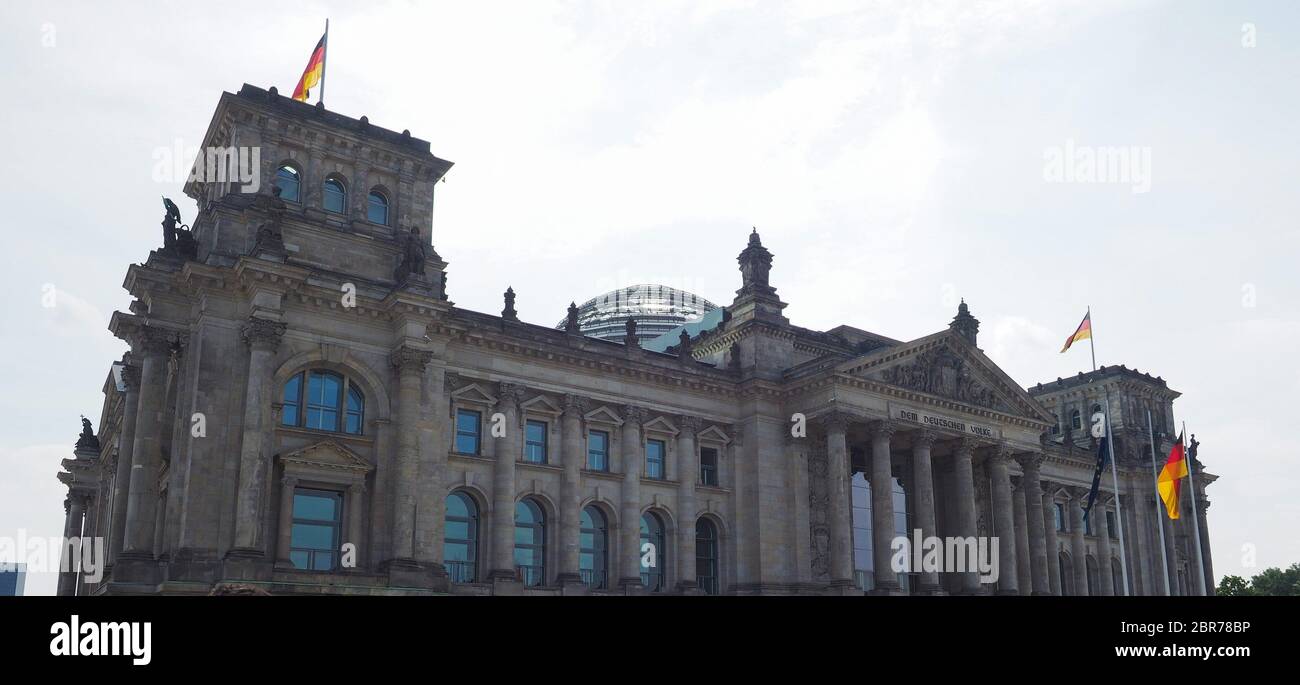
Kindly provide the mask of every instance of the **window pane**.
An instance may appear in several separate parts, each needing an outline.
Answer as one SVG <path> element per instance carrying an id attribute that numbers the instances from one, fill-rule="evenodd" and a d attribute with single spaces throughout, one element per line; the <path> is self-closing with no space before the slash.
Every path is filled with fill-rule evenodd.
<path id="1" fill-rule="evenodd" d="M 589 455 L 588 462 L 588 468 L 592 470 L 604 471 L 608 470 L 608 434 L 601 431 L 591 431 L 589 435 L 588 444 Z"/>
<path id="2" fill-rule="evenodd" d="M 293 518 L 300 520 L 325 521 L 334 521 L 337 517 L 337 498 L 299 492 L 294 494 L 293 503 Z"/>
<path id="3" fill-rule="evenodd" d="M 467 410 L 458 410 L 457 417 L 456 450 L 458 453 L 475 455 L 479 454 L 481 417 L 478 412 Z"/>
<path id="4" fill-rule="evenodd" d="M 655 479 L 663 479 L 665 476 L 664 459 L 665 461 L 665 445 L 663 441 L 657 440 L 648 440 L 646 446 L 646 473 L 647 477 Z"/>
<path id="5" fill-rule="evenodd" d="M 526 439 L 525 460 L 532 463 L 547 463 L 547 423 L 529 420 L 526 424 Z"/>
<path id="6" fill-rule="evenodd" d="M 367 219 L 375 224 L 387 225 L 388 221 L 388 203 L 386 198 L 378 192 L 372 191 L 368 197 Z"/>
<path id="7" fill-rule="evenodd" d="M 713 448 L 701 448 L 700 477 L 701 485 L 714 486 L 718 485 L 717 472 L 718 451 Z"/>
<path id="8" fill-rule="evenodd" d="M 343 213 L 345 205 L 345 192 L 341 183 L 334 179 L 327 179 L 324 185 L 323 192 L 323 206 L 325 210 L 336 213 Z"/>
<path id="9" fill-rule="evenodd" d="M 276 184 L 281 189 L 280 198 L 285 201 L 295 202 L 299 202 L 300 183 L 298 174 L 293 168 L 286 165 L 279 168 L 276 175 Z"/>
<path id="10" fill-rule="evenodd" d="M 284 405 L 282 411 L 282 424 L 289 426 L 298 426 L 300 414 L 299 407 L 302 379 L 302 373 L 295 375 L 285 383 L 282 401 Z"/>

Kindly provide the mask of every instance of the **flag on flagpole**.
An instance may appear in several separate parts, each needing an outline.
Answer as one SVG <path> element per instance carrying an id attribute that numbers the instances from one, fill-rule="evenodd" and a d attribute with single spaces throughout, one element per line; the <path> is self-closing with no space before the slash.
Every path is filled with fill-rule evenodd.
<path id="1" fill-rule="evenodd" d="M 1060 352 L 1063 353 L 1069 349 L 1073 343 L 1085 339 L 1091 339 L 1092 335 L 1091 332 L 1090 311 L 1085 316 L 1074 333 L 1066 340 L 1064 346 Z"/>
<path id="2" fill-rule="evenodd" d="M 295 100 L 305 102 L 308 98 L 310 89 L 318 84 L 322 80 L 324 68 L 326 47 L 326 37 L 323 35 L 312 53 L 307 66 L 302 75 L 291 97 Z"/>
<path id="3" fill-rule="evenodd" d="M 1171 450 L 1168 458 L 1157 480 L 1159 494 L 1165 505 L 1168 516 L 1172 520 L 1177 520 L 1180 516 L 1179 502 L 1182 479 L 1188 475 L 1188 468 L 1185 456 L 1183 436 L 1180 432 L 1178 440 Z"/>

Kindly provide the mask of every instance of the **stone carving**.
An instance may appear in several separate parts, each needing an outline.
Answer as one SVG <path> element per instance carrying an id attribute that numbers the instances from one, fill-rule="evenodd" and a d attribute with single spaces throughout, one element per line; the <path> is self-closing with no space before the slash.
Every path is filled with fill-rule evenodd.
<path id="1" fill-rule="evenodd" d="M 631 424 L 638 427 L 644 423 L 646 414 L 643 408 L 633 405 L 625 405 L 623 412 L 624 425 Z"/>
<path id="2" fill-rule="evenodd" d="M 770 295 L 775 293 L 775 289 L 769 285 L 769 277 L 772 261 L 772 253 L 763 246 L 755 227 L 749 237 L 747 246 L 737 257 L 742 275 L 742 287 L 737 293 L 738 295 L 751 294 L 765 294 Z"/>
<path id="3" fill-rule="evenodd" d="M 161 223 L 163 230 L 163 252 L 176 257 L 192 260 L 197 259 L 197 245 L 189 226 L 182 223 L 179 208 L 170 199 L 162 197 L 166 213 Z"/>
<path id="4" fill-rule="evenodd" d="M 410 276 L 414 275 L 421 278 L 424 274 L 427 255 L 427 250 L 418 227 L 413 226 L 406 237 L 402 247 L 402 255 L 395 274 L 396 279 L 400 282 L 406 282 Z"/>
<path id="5" fill-rule="evenodd" d="M 950 398 L 991 409 L 1004 409 L 1005 405 L 992 390 L 978 380 L 963 358 L 943 346 L 917 355 L 914 361 L 885 369 L 881 377 L 887 383 L 909 389 Z"/>
<path id="6" fill-rule="evenodd" d="M 258 196 L 257 202 L 269 215 L 269 219 L 258 225 L 253 252 L 254 256 L 265 254 L 282 260 L 286 254 L 281 227 L 282 216 L 285 210 L 285 204 L 280 198 L 281 190 L 278 185 L 272 185 L 273 197 L 263 200 L 266 196 Z"/>
<path id="7" fill-rule="evenodd" d="M 575 303 L 572 301 L 568 308 L 565 327 L 565 332 L 572 335 L 576 335 L 582 333 L 579 324 L 579 310 Z"/>
<path id="8" fill-rule="evenodd" d="M 628 318 L 625 323 L 624 345 L 630 348 L 635 347 L 639 347 L 639 339 L 637 335 L 637 323 L 635 318 Z"/>
<path id="9" fill-rule="evenodd" d="M 689 361 L 693 360 L 692 352 L 691 337 L 684 329 L 679 336 L 679 343 L 677 347 L 678 358 L 683 361 Z"/>
<path id="10" fill-rule="evenodd" d="M 286 329 L 286 323 L 257 317 L 251 317 L 242 329 L 242 336 L 246 343 L 254 349 L 267 350 L 273 352 L 277 349 L 280 341 Z"/>
<path id="11" fill-rule="evenodd" d="M 517 312 L 514 305 L 516 297 L 512 287 L 508 287 L 503 295 L 504 299 L 504 307 L 501 314 L 502 318 L 509 321 L 518 321 Z"/>
<path id="12" fill-rule="evenodd" d="M 563 410 L 565 414 L 575 413 L 580 417 L 584 415 L 587 410 L 588 402 L 586 398 L 577 395 L 567 394 L 563 400 Z"/>
<path id="13" fill-rule="evenodd" d="M 86 450 L 99 452 L 101 446 L 99 440 L 94 434 L 90 421 L 83 415 L 81 417 L 82 429 L 75 447 L 77 451 Z"/>
<path id="14" fill-rule="evenodd" d="M 403 346 L 392 353 L 390 360 L 393 366 L 397 368 L 401 374 L 421 374 L 427 365 L 432 361 L 433 353 L 429 351 L 407 346 Z"/>

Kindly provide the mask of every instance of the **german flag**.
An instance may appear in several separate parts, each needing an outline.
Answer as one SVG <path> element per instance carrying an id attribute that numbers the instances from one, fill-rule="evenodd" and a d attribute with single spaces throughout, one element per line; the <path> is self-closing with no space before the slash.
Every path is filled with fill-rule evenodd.
<path id="1" fill-rule="evenodd" d="M 323 35 L 312 53 L 307 66 L 298 83 L 292 96 L 294 100 L 305 102 L 309 95 L 309 89 L 315 86 L 321 81 L 324 69 L 327 35 Z"/>
<path id="2" fill-rule="evenodd" d="M 1177 520 L 1180 516 L 1179 500 L 1182 480 L 1188 475 L 1188 468 L 1185 456 L 1183 437 L 1181 432 L 1177 442 L 1171 450 L 1167 461 L 1157 479 L 1158 492 L 1166 507 L 1167 513 L 1171 520 Z"/>
<path id="3" fill-rule="evenodd" d="M 1085 316 L 1076 330 L 1066 341 L 1061 351 L 1062 354 L 1069 349 L 1074 342 L 1091 338 L 1091 332 L 1090 311 Z"/>

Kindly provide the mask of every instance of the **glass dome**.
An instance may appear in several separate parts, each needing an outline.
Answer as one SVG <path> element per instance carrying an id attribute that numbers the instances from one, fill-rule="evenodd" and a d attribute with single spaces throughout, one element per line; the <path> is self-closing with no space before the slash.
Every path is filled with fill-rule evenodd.
<path id="1" fill-rule="evenodd" d="M 642 342 L 658 337 L 688 321 L 700 318 L 707 312 L 717 309 L 716 305 L 694 294 L 666 286 L 651 284 L 640 284 L 611 291 L 583 303 L 579 308 L 579 328 L 585 335 L 602 339 L 621 342 L 624 338 L 627 319 L 635 319 L 637 323 L 637 338 Z M 563 329 L 566 323 L 563 319 L 555 328 Z"/>

